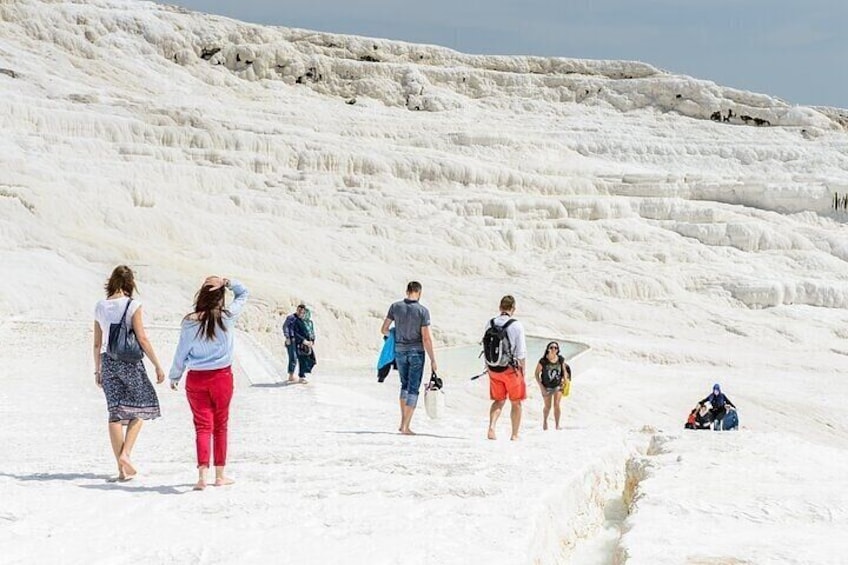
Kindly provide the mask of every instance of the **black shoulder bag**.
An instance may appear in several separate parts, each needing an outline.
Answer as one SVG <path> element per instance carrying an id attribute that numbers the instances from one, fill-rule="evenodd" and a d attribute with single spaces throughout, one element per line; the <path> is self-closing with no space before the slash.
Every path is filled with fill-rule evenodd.
<path id="1" fill-rule="evenodd" d="M 132 299 L 129 299 L 126 307 L 120 322 L 110 324 L 107 349 L 106 353 L 111 359 L 127 362 L 136 362 L 141 360 L 144 354 L 142 349 L 131 326 L 127 328 L 126 317 Z"/>

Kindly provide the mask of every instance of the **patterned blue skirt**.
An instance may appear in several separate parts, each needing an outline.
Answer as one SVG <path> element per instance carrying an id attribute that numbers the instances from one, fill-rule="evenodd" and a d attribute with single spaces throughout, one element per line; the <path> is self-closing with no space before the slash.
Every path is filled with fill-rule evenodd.
<path id="1" fill-rule="evenodd" d="M 153 419 L 161 416 L 158 397 L 152 384 L 147 375 L 142 361 L 132 362 L 125 362 L 113 359 L 105 354 L 101 354 L 102 387 L 106 397 L 109 416 L 109 422 L 120 422 L 125 425 L 135 419 Z"/>

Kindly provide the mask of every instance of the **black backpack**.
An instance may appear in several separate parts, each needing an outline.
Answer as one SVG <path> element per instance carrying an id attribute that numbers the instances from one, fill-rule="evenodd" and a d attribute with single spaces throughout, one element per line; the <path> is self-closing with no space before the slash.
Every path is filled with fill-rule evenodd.
<path id="1" fill-rule="evenodd" d="M 514 364 L 511 346 L 506 329 L 516 320 L 510 319 L 502 326 L 495 325 L 493 318 L 485 332 L 482 340 L 483 350 L 482 354 L 484 357 L 487 365 L 491 367 L 506 367 Z"/>
<path id="2" fill-rule="evenodd" d="M 126 322 L 127 311 L 133 299 L 129 299 L 120 322 L 110 324 L 106 353 L 111 359 L 127 362 L 139 362 L 143 357 L 143 351 L 137 339 L 132 326 L 127 327 Z"/>

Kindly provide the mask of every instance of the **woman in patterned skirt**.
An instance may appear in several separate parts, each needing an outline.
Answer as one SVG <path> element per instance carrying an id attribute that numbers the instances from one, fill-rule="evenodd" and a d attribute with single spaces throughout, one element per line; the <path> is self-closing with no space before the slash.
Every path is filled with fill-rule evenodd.
<path id="1" fill-rule="evenodd" d="M 144 420 L 158 418 L 160 414 L 158 397 L 146 373 L 143 361 L 129 362 L 114 359 L 107 354 L 109 330 L 112 324 L 124 323 L 134 331 L 139 344 L 154 366 L 158 383 L 163 383 L 165 375 L 144 328 L 141 303 L 132 297 L 136 289 L 133 272 L 129 267 L 122 265 L 114 269 L 105 287 L 107 298 L 98 302 L 95 309 L 94 342 L 95 382 L 105 393 L 109 417 L 109 435 L 118 469 L 117 482 L 132 479 L 137 473 L 131 461 L 131 454 Z"/>

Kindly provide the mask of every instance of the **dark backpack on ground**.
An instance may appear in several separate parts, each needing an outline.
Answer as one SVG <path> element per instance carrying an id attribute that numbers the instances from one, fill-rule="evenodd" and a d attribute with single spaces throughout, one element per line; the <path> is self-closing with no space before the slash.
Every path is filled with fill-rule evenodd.
<path id="1" fill-rule="evenodd" d="M 516 320 L 510 319 L 502 326 L 496 326 L 494 317 L 485 332 L 482 340 L 483 350 L 482 354 L 488 367 L 500 367 L 504 368 L 514 364 L 511 346 L 506 329 Z"/>
<path id="2" fill-rule="evenodd" d="M 128 302 L 120 322 L 111 324 L 110 323 L 106 354 L 112 359 L 127 362 L 135 362 L 140 361 L 143 357 L 143 352 L 131 326 L 127 328 L 126 321 L 126 317 L 132 298 Z"/>

